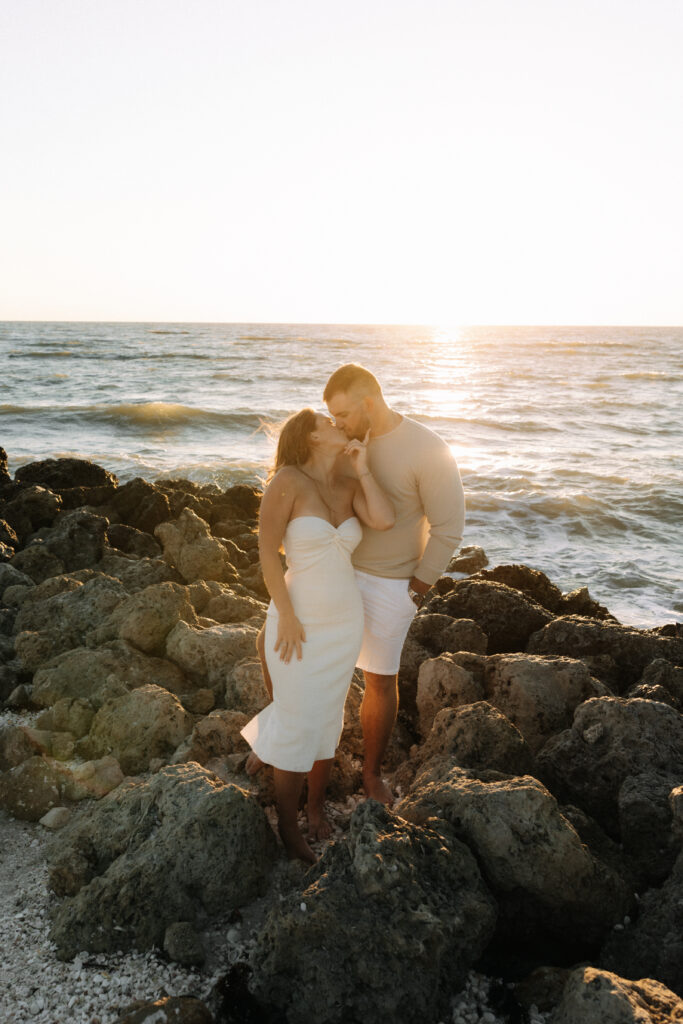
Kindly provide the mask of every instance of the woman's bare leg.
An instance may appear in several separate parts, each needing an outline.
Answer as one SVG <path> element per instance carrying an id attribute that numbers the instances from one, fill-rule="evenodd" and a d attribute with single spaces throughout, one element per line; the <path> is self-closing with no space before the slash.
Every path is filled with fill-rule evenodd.
<path id="1" fill-rule="evenodd" d="M 334 759 L 317 760 L 308 774 L 308 789 L 307 812 L 310 839 L 315 840 L 328 839 L 332 833 L 332 827 L 325 815 L 324 810 L 325 797 Z"/>
<path id="2" fill-rule="evenodd" d="M 274 768 L 274 779 L 277 809 L 278 813 L 278 829 L 288 855 L 291 859 L 298 858 L 309 863 L 315 863 L 317 858 L 301 833 L 297 822 L 299 801 L 306 773 L 294 772 Z"/>

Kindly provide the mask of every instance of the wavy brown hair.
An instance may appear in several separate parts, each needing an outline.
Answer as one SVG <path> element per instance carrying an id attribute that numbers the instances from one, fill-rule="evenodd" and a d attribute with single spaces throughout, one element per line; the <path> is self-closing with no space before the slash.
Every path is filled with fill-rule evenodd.
<path id="1" fill-rule="evenodd" d="M 269 474 L 268 480 L 283 466 L 299 466 L 306 462 L 311 453 L 310 435 L 317 427 L 317 415 L 312 408 L 306 408 L 288 418 L 283 425 L 279 434 L 274 465 Z"/>

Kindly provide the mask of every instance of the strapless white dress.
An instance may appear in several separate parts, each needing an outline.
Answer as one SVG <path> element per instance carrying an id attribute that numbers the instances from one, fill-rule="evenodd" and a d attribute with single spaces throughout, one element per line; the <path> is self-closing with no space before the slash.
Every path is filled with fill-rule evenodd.
<path id="1" fill-rule="evenodd" d="M 267 613 L 265 635 L 266 660 L 273 686 L 273 701 L 242 729 L 241 733 L 261 760 L 282 770 L 309 772 L 316 760 L 333 758 L 342 730 L 345 699 L 362 642 L 364 618 L 362 601 L 351 562 L 351 554 L 360 541 L 362 533 L 358 518 L 352 517 L 336 527 L 320 516 L 307 515 L 294 518 L 288 524 L 283 541 L 288 567 L 285 580 L 294 609 L 305 630 L 301 662 L 294 655 L 287 665 L 273 649 L 277 639 L 278 613 L 272 600 Z"/>

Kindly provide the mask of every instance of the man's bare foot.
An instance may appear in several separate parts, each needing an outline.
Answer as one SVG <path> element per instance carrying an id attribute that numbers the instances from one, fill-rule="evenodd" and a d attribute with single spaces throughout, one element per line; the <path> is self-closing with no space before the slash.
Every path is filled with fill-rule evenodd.
<path id="1" fill-rule="evenodd" d="M 323 809 L 317 810 L 313 810 L 307 806 L 308 830 L 308 838 L 313 841 L 329 839 L 333 832 L 333 828 L 326 816 Z"/>
<path id="2" fill-rule="evenodd" d="M 379 775 L 366 775 L 363 779 L 364 789 L 367 797 L 374 799 L 390 807 L 394 804 L 394 797 L 389 787 Z"/>
<path id="3" fill-rule="evenodd" d="M 252 750 L 247 759 L 245 765 L 245 770 L 248 775 L 254 775 L 264 766 L 264 762 Z"/>
<path id="4" fill-rule="evenodd" d="M 296 825 L 292 827 L 283 826 L 280 822 L 278 826 L 278 830 L 282 840 L 289 859 L 300 859 L 308 863 L 312 864 L 316 862 L 317 858 L 315 854 L 308 844 Z"/>

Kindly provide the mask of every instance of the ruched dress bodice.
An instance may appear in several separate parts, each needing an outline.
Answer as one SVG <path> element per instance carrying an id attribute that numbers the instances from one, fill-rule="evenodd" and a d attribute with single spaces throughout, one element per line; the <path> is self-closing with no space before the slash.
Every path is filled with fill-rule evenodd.
<path id="1" fill-rule="evenodd" d="M 351 554 L 361 539 L 362 531 L 358 519 L 352 516 L 336 527 L 321 516 L 305 515 L 290 520 L 283 541 L 288 566 L 285 581 L 294 610 L 305 631 L 301 661 L 294 654 L 289 663 L 284 663 L 274 649 L 278 628 L 278 611 L 271 600 L 266 619 L 265 644 L 266 659 L 273 686 L 273 701 L 245 726 L 242 733 L 262 761 L 284 770 L 308 772 L 315 761 L 333 757 L 341 733 L 345 699 L 361 645 L 363 630 L 363 606 L 351 561 Z"/>

